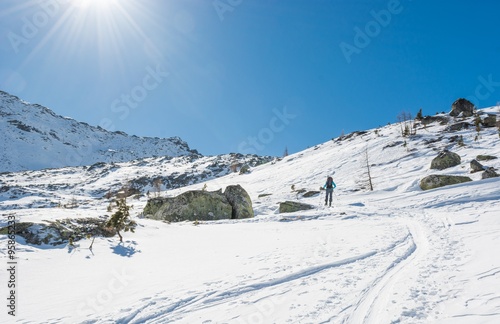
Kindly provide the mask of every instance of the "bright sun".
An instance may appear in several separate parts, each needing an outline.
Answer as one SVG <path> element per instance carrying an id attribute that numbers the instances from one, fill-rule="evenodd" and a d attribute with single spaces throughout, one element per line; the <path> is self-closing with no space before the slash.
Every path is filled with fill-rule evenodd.
<path id="1" fill-rule="evenodd" d="M 84 10 L 87 9 L 94 9 L 99 11 L 103 11 L 107 10 L 112 9 L 113 6 L 117 4 L 117 0 L 72 0 L 73 5 L 79 8 Z"/>

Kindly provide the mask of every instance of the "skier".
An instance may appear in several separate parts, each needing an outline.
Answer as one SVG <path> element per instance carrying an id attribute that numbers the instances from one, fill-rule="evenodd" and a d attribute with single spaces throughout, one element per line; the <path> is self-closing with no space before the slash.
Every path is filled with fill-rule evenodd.
<path id="1" fill-rule="evenodd" d="M 336 184 L 334 182 L 332 177 L 330 176 L 328 176 L 325 185 L 324 184 L 323 188 L 326 189 L 325 203 L 325 207 L 327 204 L 329 199 L 329 205 L 331 208 L 333 190 L 336 188 Z"/>

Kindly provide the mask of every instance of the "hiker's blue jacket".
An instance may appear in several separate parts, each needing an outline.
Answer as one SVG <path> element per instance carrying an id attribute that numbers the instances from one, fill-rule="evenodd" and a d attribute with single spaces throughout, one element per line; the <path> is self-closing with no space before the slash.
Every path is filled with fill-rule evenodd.
<path id="1" fill-rule="evenodd" d="M 332 180 L 332 185 L 333 187 L 329 189 L 335 189 L 336 187 L 335 181 L 334 183 Z M 325 190 L 327 187 L 327 183 L 325 183 L 323 187 Z"/>

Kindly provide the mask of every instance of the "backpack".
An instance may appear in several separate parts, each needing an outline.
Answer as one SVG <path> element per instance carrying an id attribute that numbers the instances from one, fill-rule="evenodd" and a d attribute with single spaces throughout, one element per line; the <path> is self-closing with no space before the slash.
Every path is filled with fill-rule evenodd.
<path id="1" fill-rule="evenodd" d="M 332 177 L 328 177 L 327 180 L 326 184 L 326 188 L 333 188 L 333 179 Z"/>

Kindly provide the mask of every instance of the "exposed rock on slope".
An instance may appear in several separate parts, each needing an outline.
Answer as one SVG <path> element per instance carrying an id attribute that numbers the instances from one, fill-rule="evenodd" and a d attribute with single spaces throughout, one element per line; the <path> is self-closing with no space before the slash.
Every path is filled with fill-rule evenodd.
<path id="1" fill-rule="evenodd" d="M 459 165 L 461 163 L 461 159 L 459 155 L 455 153 L 451 152 L 447 150 L 443 150 L 437 157 L 432 160 L 431 165 L 431 169 L 443 170 L 444 169 Z"/>
<path id="2" fill-rule="evenodd" d="M 227 186 L 224 192 L 224 196 L 225 196 L 232 207 L 232 219 L 237 219 L 250 218 L 254 217 L 254 214 L 252 206 L 252 202 L 250 197 L 246 191 L 239 185 L 234 185 L 230 186 Z"/>
<path id="3" fill-rule="evenodd" d="M 420 186 L 422 190 L 428 190 L 445 186 L 462 183 L 472 181 L 469 177 L 460 176 L 444 175 L 431 175 L 424 178 L 420 181 Z"/>
<path id="4" fill-rule="evenodd" d="M 464 117 L 470 117 L 473 115 L 474 111 L 474 106 L 469 100 L 462 98 L 461 98 L 457 100 L 452 104 L 452 109 L 449 114 L 454 117 L 460 116 L 460 115 Z"/>
<path id="5" fill-rule="evenodd" d="M 279 213 L 288 213 L 305 210 L 313 209 L 314 207 L 308 204 L 290 201 L 287 201 L 280 203 L 279 209 Z"/>
<path id="6" fill-rule="evenodd" d="M 159 220 L 163 220 L 171 222 L 203 220 L 238 219 L 254 217 L 251 200 L 247 192 L 241 186 L 237 185 L 227 187 L 223 194 L 221 190 L 211 192 L 202 190 L 187 191 L 175 197 L 161 198 L 155 198 L 148 200 L 147 204 L 144 210 L 145 217 Z"/>

